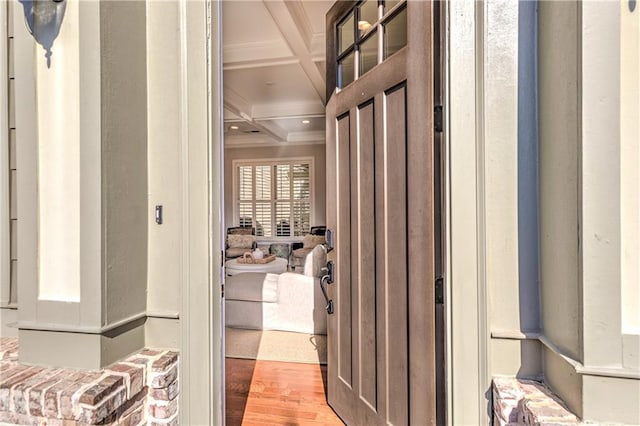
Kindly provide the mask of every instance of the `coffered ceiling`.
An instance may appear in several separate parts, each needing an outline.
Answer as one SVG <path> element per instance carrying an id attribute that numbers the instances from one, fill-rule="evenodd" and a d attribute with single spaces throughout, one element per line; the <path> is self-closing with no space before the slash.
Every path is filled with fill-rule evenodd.
<path id="1" fill-rule="evenodd" d="M 273 0 L 254 1 L 231 0 L 223 2 L 223 51 L 225 126 L 225 145 L 230 146 L 257 146 L 269 144 L 306 143 L 324 143 L 325 45 L 325 16 L 334 1 L 297 0 L 293 1 Z"/>

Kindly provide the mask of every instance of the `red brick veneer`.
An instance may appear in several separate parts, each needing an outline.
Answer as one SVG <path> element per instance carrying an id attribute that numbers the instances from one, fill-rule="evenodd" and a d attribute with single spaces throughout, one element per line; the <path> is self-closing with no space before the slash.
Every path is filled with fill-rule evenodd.
<path id="1" fill-rule="evenodd" d="M 579 420 L 550 389 L 540 382 L 524 379 L 519 379 L 512 377 L 494 377 L 492 386 L 493 408 L 493 426 L 530 425 L 576 425 L 581 424 Z"/>
<path id="2" fill-rule="evenodd" d="M 0 338 L 0 422 L 19 424 L 56 426 L 107 425 L 178 425 L 178 353 L 170 350 L 145 349 L 100 371 L 94 371 L 36 367 L 20 364 L 18 358 L 18 340 L 14 338 Z"/>

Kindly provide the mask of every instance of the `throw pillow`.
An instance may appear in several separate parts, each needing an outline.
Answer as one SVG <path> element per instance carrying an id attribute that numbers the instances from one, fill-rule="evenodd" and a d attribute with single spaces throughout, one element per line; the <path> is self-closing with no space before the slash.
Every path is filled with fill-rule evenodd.
<path id="1" fill-rule="evenodd" d="M 251 235 L 227 235 L 227 241 L 230 248 L 251 248 L 255 239 L 255 237 Z"/>
<path id="2" fill-rule="evenodd" d="M 303 238 L 303 248 L 307 248 L 311 249 L 320 244 L 324 244 L 326 240 L 324 236 L 310 235 L 311 234 L 307 235 Z"/>

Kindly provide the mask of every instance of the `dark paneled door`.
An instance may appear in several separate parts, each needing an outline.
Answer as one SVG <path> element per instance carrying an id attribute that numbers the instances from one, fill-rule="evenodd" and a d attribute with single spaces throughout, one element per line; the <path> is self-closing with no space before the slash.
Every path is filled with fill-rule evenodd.
<path id="1" fill-rule="evenodd" d="M 427 425 L 436 423 L 434 295 L 433 49 L 432 4 L 426 1 L 390 2 L 369 0 L 364 2 L 337 2 L 327 16 L 327 74 L 328 92 L 327 115 L 327 222 L 335 237 L 335 249 L 328 254 L 335 267 L 334 283 L 328 286 L 335 312 L 329 316 L 328 402 L 347 424 Z"/>

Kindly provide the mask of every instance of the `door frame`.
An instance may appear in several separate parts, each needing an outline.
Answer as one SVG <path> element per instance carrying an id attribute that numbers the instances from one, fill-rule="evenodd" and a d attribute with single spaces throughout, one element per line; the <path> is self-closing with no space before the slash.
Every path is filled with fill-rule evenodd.
<path id="1" fill-rule="evenodd" d="M 180 424 L 189 425 L 224 424 L 224 361 L 222 284 L 222 239 L 223 213 L 219 205 L 223 198 L 222 77 L 222 55 L 221 0 L 179 0 L 181 56 L 180 60 L 181 112 L 181 128 L 182 212 L 181 216 L 182 238 L 180 263 L 182 272 L 180 334 L 181 343 L 180 388 Z"/>
<path id="2" fill-rule="evenodd" d="M 446 177 L 444 190 L 445 264 L 447 391 L 447 424 L 488 424 L 488 417 L 484 393 L 489 386 L 488 365 L 486 286 L 484 267 L 484 220 L 479 202 L 483 197 L 483 109 L 482 65 L 484 54 L 483 2 L 444 2 L 445 13 L 444 108 L 444 153 L 446 160 L 443 173 Z M 222 166 L 221 158 L 222 142 L 220 123 L 222 109 L 218 115 L 210 114 L 206 122 L 206 151 L 215 155 L 208 160 L 203 174 L 202 165 L 185 170 L 185 187 L 206 185 L 207 189 L 196 194 L 187 191 L 186 201 L 208 203 L 208 218 L 198 217 L 199 226 L 191 226 L 187 216 L 183 222 L 186 242 L 194 251 L 185 247 L 183 292 L 182 315 L 182 364 L 181 420 L 183 424 L 191 424 L 198 419 L 208 419 L 203 424 L 224 424 L 224 357 L 222 337 L 222 298 L 216 286 L 220 281 L 221 232 L 220 189 Z M 198 119 L 221 100 L 220 0 L 206 0 L 202 3 L 180 0 L 183 24 L 188 25 L 190 37 L 183 37 L 183 62 L 182 87 L 192 90 L 208 87 L 204 108 L 201 101 L 184 109 L 183 127 L 198 126 Z M 208 272 L 204 281 L 197 282 L 188 271 L 205 265 Z M 198 47 L 209 42 L 208 56 Z M 183 152 L 183 164 L 188 164 L 188 152 Z M 198 62 L 207 75 L 193 68 Z M 189 262 L 189 254 L 197 258 L 197 262 Z M 210 326 L 189 327 L 190 323 Z M 202 235 L 209 241 L 202 245 Z M 204 10 L 196 9 L 204 3 Z M 199 401 L 210 402 L 198 406 Z M 194 66 L 188 67 L 189 59 Z"/>
<path id="3" fill-rule="evenodd" d="M 490 334 L 487 316 L 487 289 L 485 263 L 485 232 L 486 222 L 484 214 L 484 99 L 483 72 L 485 36 L 484 22 L 486 5 L 484 1 L 472 2 L 445 2 L 445 41 L 444 100 L 445 174 L 445 277 L 446 318 L 447 400 L 447 425 L 466 424 L 488 425 L 489 419 L 486 394 L 491 382 L 488 365 L 490 356 L 488 341 Z"/>

